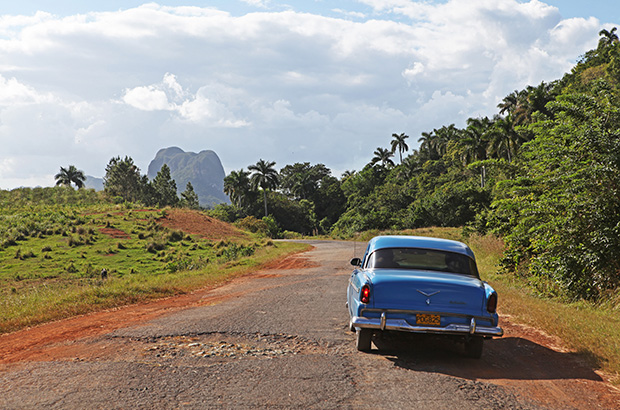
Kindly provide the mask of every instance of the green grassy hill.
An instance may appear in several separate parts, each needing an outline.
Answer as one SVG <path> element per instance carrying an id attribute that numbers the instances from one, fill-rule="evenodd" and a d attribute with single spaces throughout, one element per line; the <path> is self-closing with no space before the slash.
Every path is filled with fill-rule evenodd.
<path id="1" fill-rule="evenodd" d="M 295 245 L 276 245 L 268 239 L 252 236 L 219 221 L 200 225 L 209 218 L 197 211 L 178 212 L 156 209 L 135 209 L 132 204 L 113 205 L 92 190 L 75 191 L 70 188 L 38 188 L 0 192 L 0 227 L 0 304 L 0 334 L 43 322 L 101 309 L 182 293 L 219 282 L 295 249 Z M 168 212 L 188 218 L 195 214 L 201 217 L 190 221 L 166 217 Z M 208 229 L 217 229 L 217 235 L 209 235 Z"/>

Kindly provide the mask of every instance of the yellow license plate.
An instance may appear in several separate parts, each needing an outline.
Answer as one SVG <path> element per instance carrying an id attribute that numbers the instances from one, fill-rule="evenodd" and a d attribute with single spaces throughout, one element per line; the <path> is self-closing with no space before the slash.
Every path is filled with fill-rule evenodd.
<path id="1" fill-rule="evenodd" d="M 440 315 L 428 314 L 417 314 L 416 317 L 416 324 L 419 325 L 423 325 L 440 326 Z"/>

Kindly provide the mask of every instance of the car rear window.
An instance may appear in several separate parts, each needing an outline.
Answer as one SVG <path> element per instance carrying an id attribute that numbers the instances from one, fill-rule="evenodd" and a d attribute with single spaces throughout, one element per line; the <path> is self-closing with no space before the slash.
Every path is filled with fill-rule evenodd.
<path id="1" fill-rule="evenodd" d="M 465 255 L 446 251 L 429 249 L 411 248 L 386 248 L 384 249 L 378 249 L 369 256 L 365 268 L 372 268 L 406 269 L 423 270 L 427 270 L 461 274 L 479 277 L 475 261 Z"/>

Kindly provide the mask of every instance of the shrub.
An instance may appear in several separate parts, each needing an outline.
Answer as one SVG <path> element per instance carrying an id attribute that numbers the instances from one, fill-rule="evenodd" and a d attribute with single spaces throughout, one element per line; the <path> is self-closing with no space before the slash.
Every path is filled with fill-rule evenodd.
<path id="1" fill-rule="evenodd" d="M 182 231 L 178 230 L 173 230 L 167 234 L 167 240 L 170 242 L 176 242 L 180 241 L 184 238 L 184 234 Z"/>
<path id="2" fill-rule="evenodd" d="M 288 231 L 284 231 L 282 234 L 282 235 L 284 239 L 298 239 L 302 238 L 302 235 L 300 233 L 296 232 Z"/>
<path id="3" fill-rule="evenodd" d="M 268 236 L 269 232 L 269 227 L 266 221 L 258 219 L 253 216 L 248 216 L 244 218 L 235 222 L 234 225 L 240 229 L 248 231 L 254 233 L 262 234 L 263 235 Z"/>
<path id="4" fill-rule="evenodd" d="M 161 241 L 153 241 L 148 243 L 146 247 L 148 252 L 151 253 L 156 253 L 165 249 L 166 247 L 166 243 Z"/>
<path id="5" fill-rule="evenodd" d="M 217 256 L 220 257 L 226 261 L 235 260 L 241 257 L 245 257 L 253 255 L 255 251 L 255 246 L 246 246 L 233 243 L 228 246 L 222 249 L 218 252 Z"/>

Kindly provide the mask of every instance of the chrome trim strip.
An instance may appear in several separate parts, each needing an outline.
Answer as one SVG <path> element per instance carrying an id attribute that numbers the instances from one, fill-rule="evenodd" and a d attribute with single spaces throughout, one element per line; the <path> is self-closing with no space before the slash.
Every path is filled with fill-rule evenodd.
<path id="1" fill-rule="evenodd" d="M 441 292 L 439 291 L 438 291 L 428 294 L 418 289 L 416 289 L 419 293 L 428 298 L 437 294 Z"/>
<path id="2" fill-rule="evenodd" d="M 489 316 L 475 315 L 460 313 L 441 311 L 430 311 L 412 310 L 390 309 L 364 308 L 363 307 L 359 313 L 363 316 L 366 312 L 382 314 L 380 313 L 407 314 L 411 315 L 424 314 L 434 314 L 443 316 L 447 316 L 468 318 L 475 318 L 479 321 L 486 321 L 484 320 L 492 321 L 494 320 L 493 316 Z"/>
<path id="3" fill-rule="evenodd" d="M 382 318 L 370 318 L 355 316 L 351 321 L 354 327 L 362 328 L 403 331 L 417 333 L 455 334 L 465 334 L 485 336 L 500 337 L 503 335 L 503 330 L 499 327 L 477 326 L 472 327 L 471 325 L 451 324 L 445 327 L 425 326 L 412 325 L 403 319 L 391 319 L 385 318 L 385 324 Z"/>

